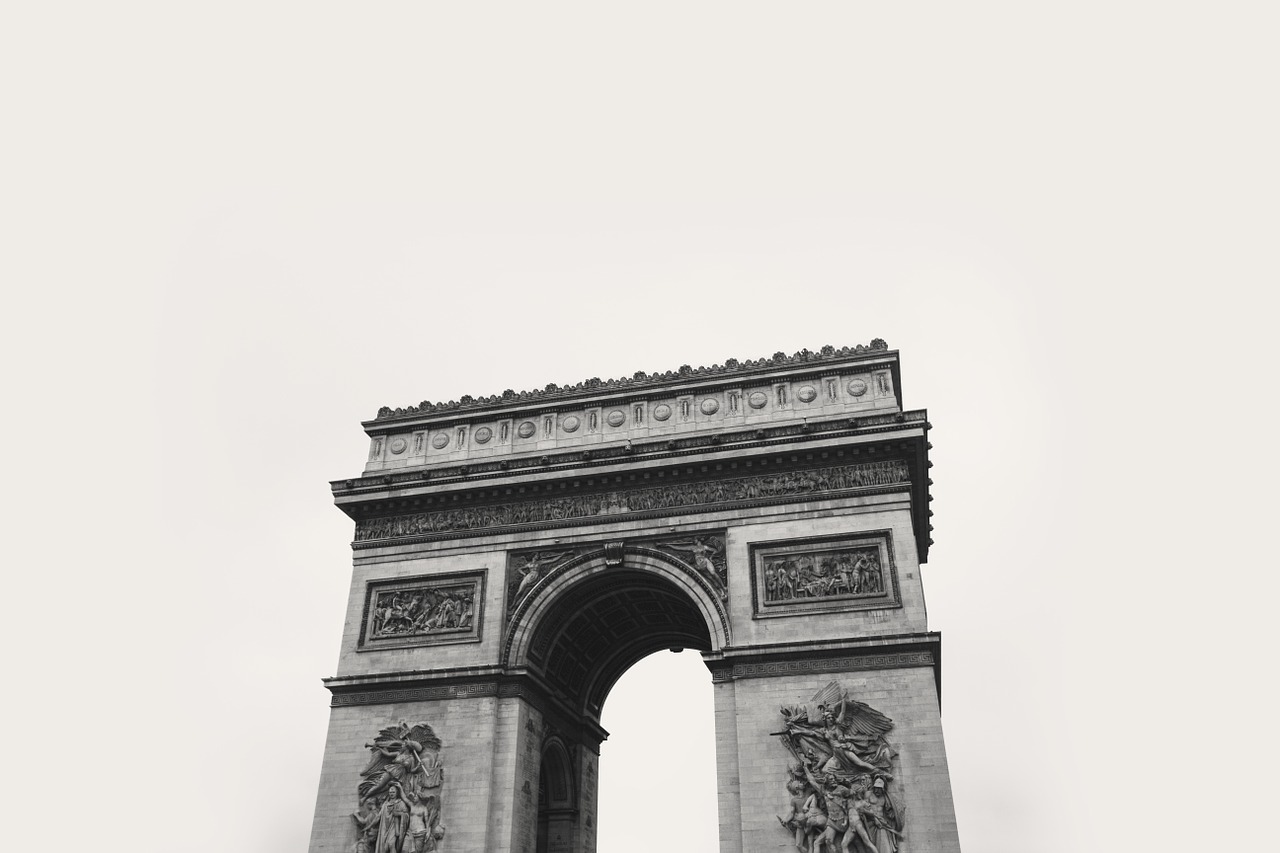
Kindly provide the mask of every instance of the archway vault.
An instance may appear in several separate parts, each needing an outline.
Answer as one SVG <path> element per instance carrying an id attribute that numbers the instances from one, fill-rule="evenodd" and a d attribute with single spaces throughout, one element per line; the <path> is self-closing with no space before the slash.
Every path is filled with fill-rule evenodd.
<path id="1" fill-rule="evenodd" d="M 728 616 L 715 588 L 692 567 L 659 551 L 630 546 L 608 556 L 604 550 L 584 555 L 545 577 L 516 608 L 504 645 L 504 665 L 509 669 L 534 671 L 572 708 L 597 720 L 610 689 L 632 664 L 654 652 L 666 649 L 692 649 L 707 653 L 718 652 L 730 644 Z"/>

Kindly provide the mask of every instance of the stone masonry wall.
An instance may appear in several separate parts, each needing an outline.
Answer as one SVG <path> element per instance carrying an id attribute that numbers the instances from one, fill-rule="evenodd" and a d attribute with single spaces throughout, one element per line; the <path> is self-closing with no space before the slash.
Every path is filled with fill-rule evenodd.
<path id="1" fill-rule="evenodd" d="M 722 813 L 731 799 L 738 799 L 739 815 L 721 813 L 721 853 L 794 851 L 792 834 L 780 826 L 777 816 L 786 814 L 788 796 L 784 787 L 790 755 L 779 738 L 769 733 L 782 730 L 781 706 L 809 703 L 813 694 L 834 679 L 849 691 L 850 696 L 889 716 L 895 724 L 887 739 L 899 752 L 895 765 L 898 774 L 890 787 L 905 807 L 906 823 L 899 853 L 959 853 L 959 844 L 932 668 L 921 668 L 850 673 L 835 671 L 807 673 L 803 675 L 745 679 L 716 685 L 717 759 L 722 775 L 729 771 L 728 756 L 736 756 L 738 797 L 721 799 Z"/>
<path id="2" fill-rule="evenodd" d="M 349 853 L 357 836 L 351 816 L 358 806 L 357 786 L 372 754 L 366 746 L 384 728 L 400 721 L 429 723 L 443 743 L 439 756 L 444 766 L 441 819 L 447 829 L 444 848 L 457 851 L 494 849 L 494 834 L 501 831 L 504 803 L 495 801 L 495 772 L 501 772 L 503 757 L 510 753 L 514 715 L 506 709 L 499 713 L 498 698 L 480 698 L 332 708 L 310 845 L 310 853 Z"/>
<path id="3" fill-rule="evenodd" d="M 856 637 L 926 631 L 925 603 L 911 523 L 909 499 L 898 496 L 816 517 L 792 517 L 782 520 L 744 518 L 729 528 L 725 553 L 731 578 L 729 606 L 734 647 L 818 640 L 841 640 Z M 760 618 L 754 616 L 752 603 L 750 545 L 856 533 L 871 530 L 890 530 L 902 607 Z"/>

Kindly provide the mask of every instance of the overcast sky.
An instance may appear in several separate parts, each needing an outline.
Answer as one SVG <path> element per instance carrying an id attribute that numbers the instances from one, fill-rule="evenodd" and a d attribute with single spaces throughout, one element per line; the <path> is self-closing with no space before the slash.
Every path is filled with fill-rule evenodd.
<path id="1" fill-rule="evenodd" d="M 329 712 L 320 677 L 334 674 L 350 571 L 351 522 L 333 506 L 326 481 L 359 473 L 368 448 L 359 424 L 379 408 L 883 339 L 901 352 L 905 405 L 930 411 L 937 540 L 924 571 L 931 627 L 945 634 L 944 724 L 962 844 L 970 853 L 1253 849 L 1274 800 L 1275 553 L 1260 538 L 1271 529 L 1277 207 L 1276 20 L 1267 3 L 606 3 L 48 2 L 0 11 L 0 269 L 10 481 L 3 632 L 6 850 L 305 851 Z M 648 660 L 626 677 L 606 708 L 600 851 L 712 850 L 715 826 L 706 669 L 689 653 Z M 683 745 L 654 727 L 686 712 L 709 727 Z M 624 779 L 657 789 L 653 802 L 622 792 Z M 626 765 L 639 742 L 656 766 Z"/>

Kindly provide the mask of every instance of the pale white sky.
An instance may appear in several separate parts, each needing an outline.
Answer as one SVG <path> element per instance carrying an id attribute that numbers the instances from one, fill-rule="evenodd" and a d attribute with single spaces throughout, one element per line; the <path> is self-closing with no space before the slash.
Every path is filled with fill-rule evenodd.
<path id="1" fill-rule="evenodd" d="M 1267 3 L 532 3 L 14 3 L 0 13 L 0 270 L 10 483 L 3 620 L 6 850 L 88 846 L 100 851 L 305 851 L 329 710 L 319 678 L 334 673 L 350 566 L 351 523 L 332 506 L 326 481 L 359 472 L 367 449 L 359 424 L 379 408 L 884 338 L 902 353 L 906 405 L 930 410 L 937 542 L 924 573 L 932 628 L 944 631 L 944 721 L 963 846 L 984 853 L 1252 849 L 1272 791 L 1275 556 L 1260 539 L 1270 526 L 1277 208 L 1276 17 Z M 708 736 L 658 756 L 674 739 L 647 728 L 701 702 L 698 684 L 653 696 L 677 677 L 644 664 L 611 698 L 603 775 L 651 781 L 654 803 L 602 791 L 601 851 L 712 849 Z M 625 764 L 629 743 L 653 743 L 657 770 Z"/>

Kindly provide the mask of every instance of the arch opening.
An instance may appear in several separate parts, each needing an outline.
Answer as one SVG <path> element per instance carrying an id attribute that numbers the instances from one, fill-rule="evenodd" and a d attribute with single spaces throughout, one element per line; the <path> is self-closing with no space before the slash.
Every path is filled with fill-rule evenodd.
<path id="1" fill-rule="evenodd" d="M 677 853 L 701 853 L 720 849 L 713 690 L 710 674 L 696 654 L 657 652 L 636 663 L 618 680 L 605 705 L 602 722 L 611 734 L 600 750 L 597 850 L 618 853 L 643 853 L 656 849 Z"/>
<path id="2" fill-rule="evenodd" d="M 555 689 L 574 708 L 598 721 L 610 688 L 632 665 L 651 654 L 666 649 L 689 649 L 707 652 L 716 647 L 703 607 L 673 580 L 651 571 L 619 568 L 587 575 L 563 589 L 538 615 L 528 643 L 527 662 L 541 672 L 549 686 Z"/>

